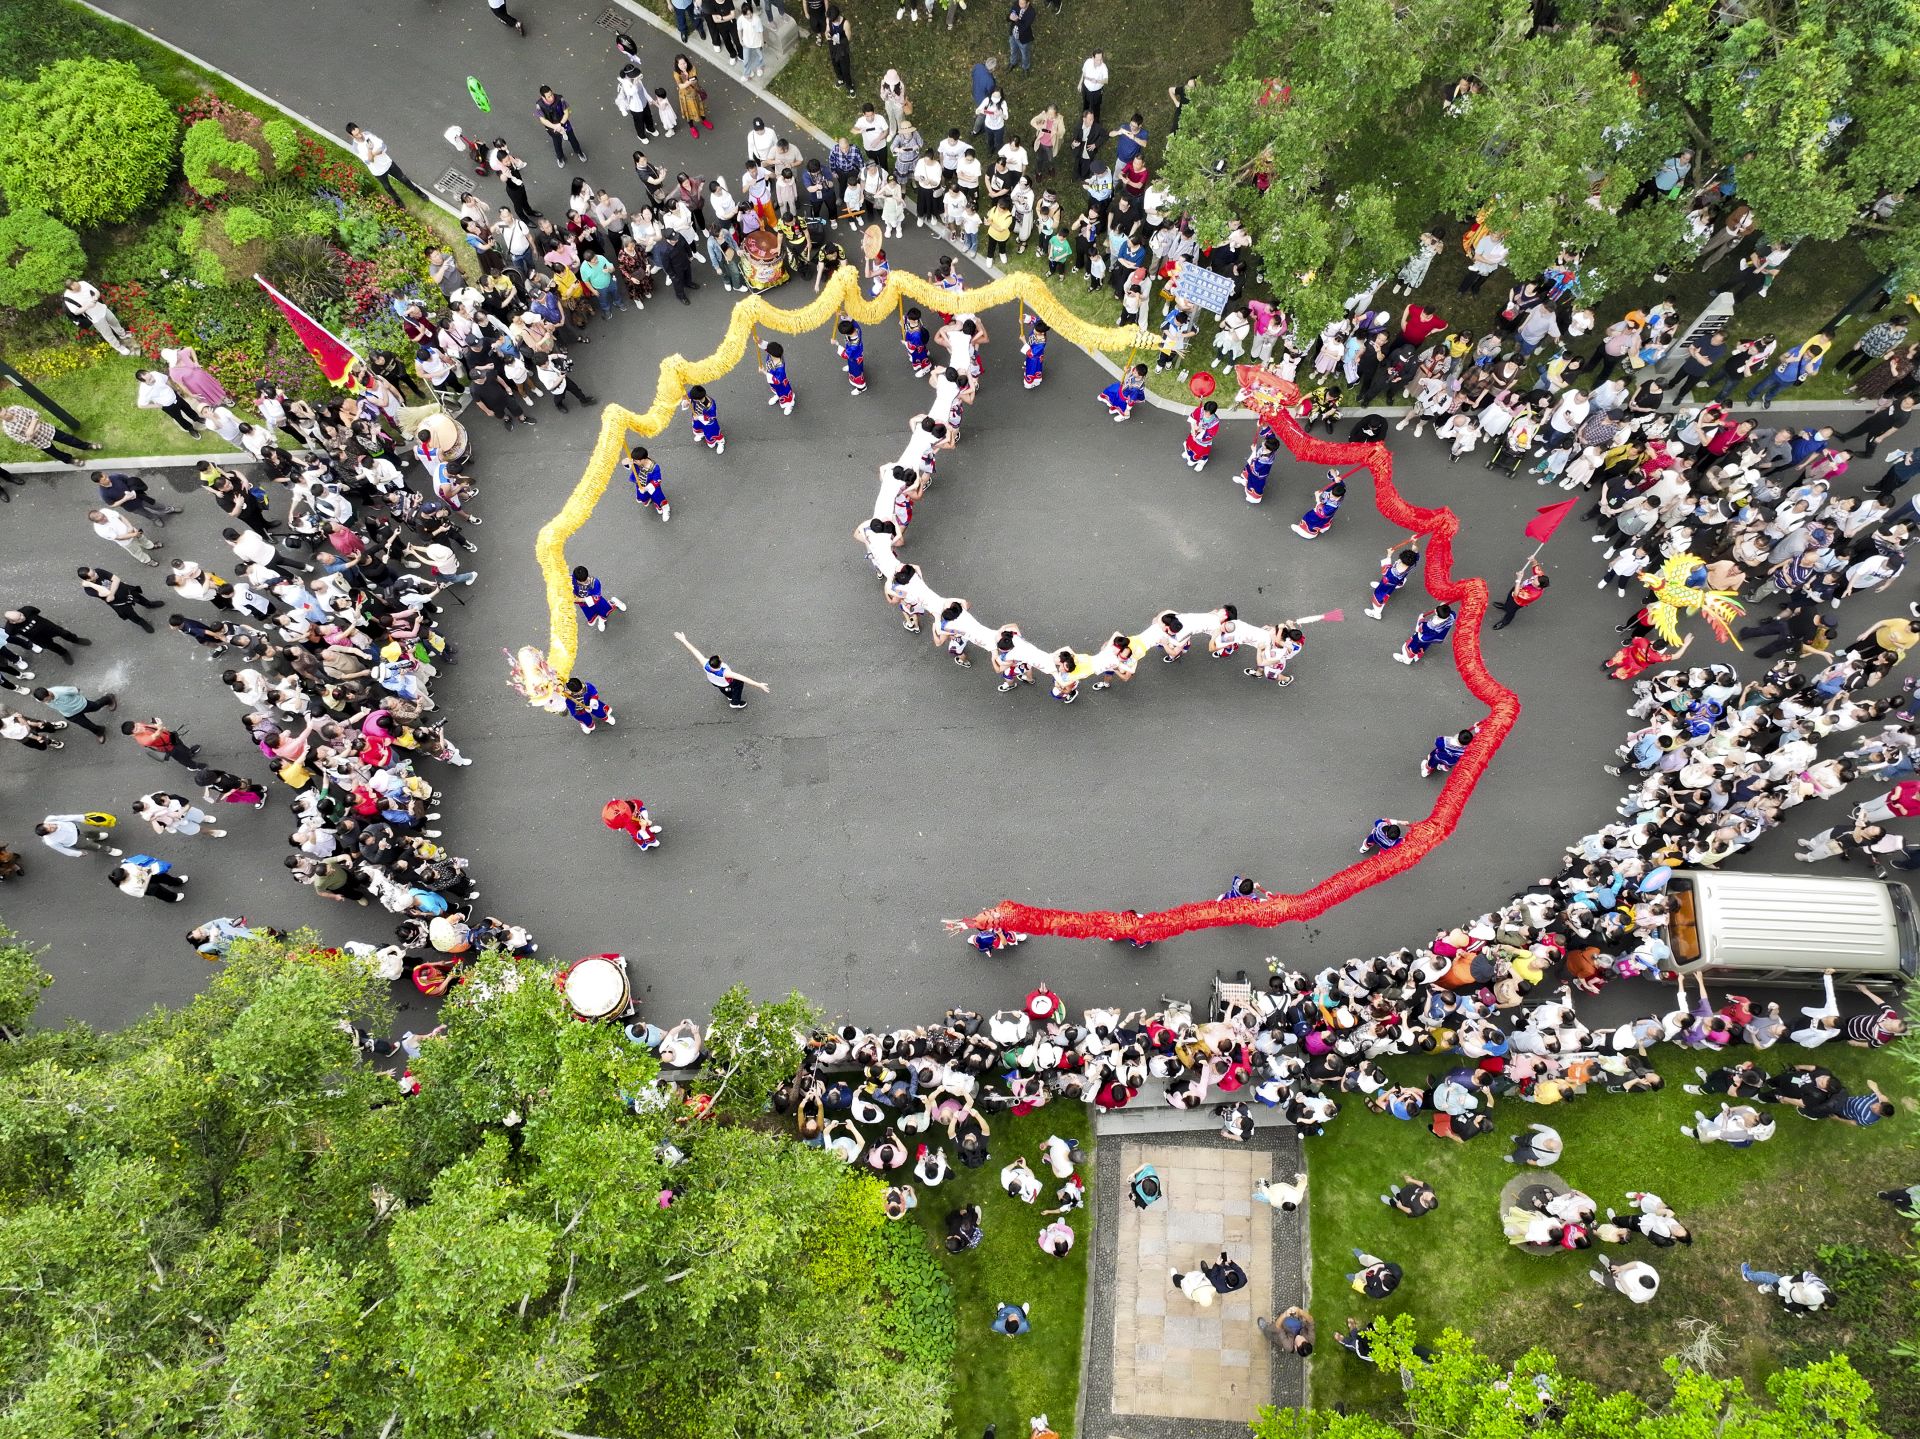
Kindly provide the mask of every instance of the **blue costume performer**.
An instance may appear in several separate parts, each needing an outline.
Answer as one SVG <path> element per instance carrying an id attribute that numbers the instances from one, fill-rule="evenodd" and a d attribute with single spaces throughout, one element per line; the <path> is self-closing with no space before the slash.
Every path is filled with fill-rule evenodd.
<path id="1" fill-rule="evenodd" d="M 1421 765 L 1420 772 L 1424 778 L 1436 772 L 1447 773 L 1463 758 L 1469 745 L 1477 732 L 1477 727 L 1462 730 L 1452 735 L 1443 735 L 1436 737 L 1428 757 Z"/>
<path id="2" fill-rule="evenodd" d="M 1027 389 L 1037 388 L 1042 382 L 1044 377 L 1044 358 L 1049 330 L 1044 320 L 1035 314 L 1029 318 L 1021 352 L 1023 357 L 1023 386 Z"/>
<path id="3" fill-rule="evenodd" d="M 1346 487 L 1343 481 L 1335 479 L 1329 486 L 1316 491 L 1314 507 L 1304 514 L 1301 521 L 1290 528 L 1304 539 L 1316 539 L 1331 525 L 1346 493 Z"/>
<path id="4" fill-rule="evenodd" d="M 613 713 L 594 685 L 575 676 L 567 681 L 563 691 L 566 710 L 581 726 L 583 733 L 591 734 L 600 720 L 612 726 L 616 723 Z"/>
<path id="5" fill-rule="evenodd" d="M 1394 657 L 1399 663 L 1416 664 L 1428 648 L 1444 641 L 1449 637 L 1456 623 L 1455 613 L 1451 605 L 1443 604 L 1421 615 L 1408 639 Z"/>
<path id="6" fill-rule="evenodd" d="M 1371 849 L 1382 851 L 1393 849 L 1404 841 L 1403 822 L 1388 818 L 1380 818 L 1375 821 L 1359 848 L 1360 852 L 1364 853 Z"/>
<path id="7" fill-rule="evenodd" d="M 917 308 L 910 308 L 905 313 L 905 322 L 902 334 L 902 343 L 907 352 L 911 370 L 915 377 L 923 377 L 931 371 L 931 360 L 929 352 L 930 334 L 922 322 L 921 313 Z"/>
<path id="8" fill-rule="evenodd" d="M 843 367 L 848 376 L 853 394 L 857 395 L 866 393 L 867 385 L 864 370 L 864 347 L 863 334 L 859 325 L 850 318 L 840 321 L 835 346 L 843 361 Z"/>
<path id="9" fill-rule="evenodd" d="M 1405 547 L 1391 550 L 1382 559 L 1380 576 L 1369 589 L 1373 602 L 1365 611 L 1369 617 L 1377 620 L 1383 618 L 1384 606 L 1407 581 L 1420 553 L 1410 544 Z"/>
<path id="10" fill-rule="evenodd" d="M 1136 365 L 1124 373 L 1121 378 L 1104 389 L 1098 398 L 1107 408 L 1115 422 L 1123 422 L 1135 407 L 1145 402 L 1147 369 L 1144 365 Z"/>
<path id="11" fill-rule="evenodd" d="M 624 612 L 627 606 L 618 597 L 606 595 L 600 581 L 583 566 L 574 566 L 571 575 L 572 590 L 576 606 L 585 620 L 597 630 L 604 632 L 607 620 L 616 610 Z"/>
<path id="12" fill-rule="evenodd" d="M 1277 437 L 1270 436 L 1255 445 L 1236 481 L 1245 489 L 1247 502 L 1254 504 L 1260 504 L 1274 465 L 1279 445 Z"/>
<path id="13" fill-rule="evenodd" d="M 670 504 L 665 496 L 660 465 L 652 460 L 645 448 L 636 448 L 630 452 L 628 475 L 633 485 L 636 502 L 655 509 L 662 521 L 668 521 L 670 516 Z M 696 433 L 699 419 L 696 414 Z"/>
<path id="14" fill-rule="evenodd" d="M 721 430 L 716 404 L 703 386 L 695 385 L 689 388 L 683 402 L 689 410 L 694 434 L 700 442 L 713 450 L 716 455 L 724 453 L 725 437 Z"/>
<path id="15" fill-rule="evenodd" d="M 759 344 L 765 359 L 763 372 L 770 390 L 769 405 L 778 405 L 784 415 L 791 415 L 797 397 L 785 367 L 783 347 L 777 342 L 764 341 Z"/>

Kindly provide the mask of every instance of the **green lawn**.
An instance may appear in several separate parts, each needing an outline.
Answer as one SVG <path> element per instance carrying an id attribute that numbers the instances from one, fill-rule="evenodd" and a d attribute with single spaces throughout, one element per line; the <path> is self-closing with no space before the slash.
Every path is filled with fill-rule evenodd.
<path id="1" fill-rule="evenodd" d="M 1082 1179 L 1092 1187 L 1091 1130 L 1087 1107 L 1062 1100 L 1021 1119 L 1008 1115 L 991 1118 L 990 1159 L 979 1171 L 955 1167 L 952 1177 L 935 1190 L 919 1185 L 918 1220 L 952 1285 L 957 1322 L 952 1434 L 958 1439 L 976 1439 L 991 1422 L 1009 1439 L 1025 1436 L 1029 1417 L 1044 1412 L 1065 1439 L 1072 1439 L 1091 1228 L 1085 1209 L 1070 1217 L 1077 1243 L 1066 1259 L 1056 1259 L 1040 1251 L 1036 1237 L 1047 1222 L 1040 1210 L 1054 1206 L 1053 1181 L 1041 1159 L 1041 1145 L 1051 1133 L 1078 1140 L 1089 1159 L 1081 1167 Z M 976 1250 L 956 1256 L 947 1255 L 941 1242 L 945 1215 L 968 1202 L 981 1205 L 984 1240 Z M 999 1190 L 999 1168 L 1022 1155 L 1047 1186 L 1039 1203 L 1026 1206 Z M 998 1335 L 990 1327 L 1000 1302 L 1030 1304 L 1033 1331 L 1017 1339 Z"/>
<path id="2" fill-rule="evenodd" d="M 1072 0 L 1056 15 L 1039 0 L 1032 73 L 1010 70 L 1007 39 L 1009 0 L 973 0 L 948 31 L 942 11 L 932 24 L 894 20 L 895 0 L 840 0 L 853 28 L 852 52 L 857 98 L 836 89 L 824 46 L 803 45 L 771 83 L 773 93 L 827 131 L 846 131 L 864 103 L 879 103 L 878 83 L 888 68 L 899 71 L 918 127 L 930 145 L 957 126 L 965 136 L 972 128 L 971 66 L 989 57 L 997 57 L 999 80 L 1013 112 L 1009 128 L 1030 145 L 1029 119 L 1049 103 L 1056 104 L 1071 123 L 1077 119 L 1080 65 L 1096 48 L 1103 51 L 1110 73 L 1101 116 L 1109 129 L 1118 127 L 1137 109 L 1155 138 L 1163 138 L 1173 111 L 1168 88 L 1196 74 L 1207 75 L 1219 68 L 1252 15 L 1249 0 L 1190 0 L 1179 9 L 1180 45 L 1168 46 L 1162 31 L 1122 8 Z"/>
<path id="3" fill-rule="evenodd" d="M 171 420 L 159 412 L 134 408 L 135 372 L 155 363 L 143 358 L 120 356 L 102 346 L 100 359 L 87 368 L 39 383 L 41 387 L 81 423 L 78 431 L 55 419 L 60 428 L 106 445 L 102 456 L 144 456 L 231 452 L 233 448 L 204 432 L 197 438 L 189 437 Z M 44 460 L 41 453 L 0 437 L 0 463 Z M 14 392 L 6 402 L 32 402 Z"/>
<path id="4" fill-rule="evenodd" d="M 1566 1369 L 1608 1387 L 1657 1390 L 1664 1381 L 1658 1362 L 1688 1341 L 1684 1320 L 1706 1320 L 1722 1328 L 1725 1359 L 1713 1369 L 1757 1382 L 1778 1365 L 1804 1357 L 1805 1348 L 1851 1348 L 1887 1403 L 1891 1386 L 1912 1397 L 1900 1361 L 1887 1361 L 1885 1310 L 1907 1292 L 1888 1273 L 1882 1291 L 1823 1319 L 1800 1321 L 1738 1278 L 1741 1261 L 1774 1270 L 1821 1266 L 1815 1249 L 1832 1243 L 1904 1252 L 1910 1228 L 1874 1192 L 1920 1180 L 1914 1090 L 1897 1058 L 1835 1045 L 1813 1056 L 1858 1092 L 1870 1077 L 1902 1102 L 1903 1114 L 1865 1131 L 1780 1110 L 1775 1139 L 1747 1151 L 1695 1144 L 1677 1132 L 1697 1108 L 1718 1108 L 1679 1089 L 1692 1080 L 1693 1056 L 1666 1050 L 1659 1064 L 1669 1086 L 1657 1094 L 1593 1095 L 1545 1108 L 1511 1100 L 1496 1107 L 1497 1132 L 1463 1146 L 1436 1140 L 1422 1124 L 1397 1122 L 1350 1107 L 1327 1138 L 1309 1143 L 1314 1311 L 1324 1336 L 1339 1331 L 1347 1318 L 1405 1311 L 1418 1318 L 1424 1338 L 1450 1324 L 1473 1336 L 1497 1358 L 1510 1359 L 1537 1342 L 1554 1349 Z M 1565 1139 L 1566 1156 L 1554 1172 L 1601 1203 L 1625 1210 L 1628 1189 L 1661 1194 L 1698 1236 L 1693 1246 L 1659 1250 L 1639 1240 L 1621 1249 L 1653 1263 L 1663 1278 L 1659 1295 L 1642 1307 L 1600 1290 L 1586 1277 L 1593 1250 L 1537 1258 L 1506 1245 L 1498 1212 L 1498 1191 L 1518 1170 L 1504 1160 L 1512 1136 L 1532 1120 L 1552 1125 Z M 1327 1343 L 1313 1364 L 1313 1403 L 1377 1406 L 1397 1397 L 1398 1383 Z M 1354 1246 L 1404 1265 L 1406 1280 L 1390 1301 L 1376 1305 L 1353 1293 L 1345 1282 Z M 1441 1208 L 1417 1222 L 1385 1208 L 1377 1197 L 1406 1171 L 1434 1184 Z M 1809 1057 L 1785 1045 L 1765 1057 L 1770 1069 Z M 1402 1060 L 1398 1073 L 1422 1081 L 1428 1065 Z M 1889 1432 L 1920 1432 L 1887 1415 Z M 1906 1409 L 1903 1422 L 1920 1425 L 1920 1410 Z"/>

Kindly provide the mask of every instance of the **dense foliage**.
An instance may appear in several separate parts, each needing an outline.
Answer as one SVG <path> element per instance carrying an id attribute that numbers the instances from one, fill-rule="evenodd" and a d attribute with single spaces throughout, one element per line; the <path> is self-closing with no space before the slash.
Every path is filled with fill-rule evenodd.
<path id="1" fill-rule="evenodd" d="M 1861 214 L 1883 191 L 1901 192 L 1920 178 L 1913 81 L 1920 70 L 1920 9 L 1907 0 L 1770 0 L 1739 4 L 1702 0 L 1567 0 L 1548 8 L 1520 0 L 1256 0 L 1254 23 L 1217 82 L 1203 86 L 1168 146 L 1166 181 L 1198 210 L 1203 240 L 1221 239 L 1235 216 L 1245 221 L 1277 294 L 1309 330 L 1338 314 L 1344 297 L 1398 268 L 1430 225 L 1445 223 L 1453 240 L 1478 215 L 1507 236 L 1514 273 L 1535 274 L 1568 248 L 1578 251 L 1587 294 L 1639 283 L 1661 265 L 1690 257 L 1684 210 L 1696 186 L 1732 166 L 1740 197 L 1753 207 L 1762 233 L 1792 241 L 1861 232 L 1878 261 L 1894 267 L 1920 259 L 1913 205 L 1882 222 Z M 1647 188 L 1660 165 L 1691 150 L 1689 177 L 1667 198 Z M 1536 27 L 1540 10 L 1557 23 Z"/>
<path id="2" fill-rule="evenodd" d="M 29 208 L 20 208 L 0 217 L 0 306 L 23 308 L 60 294 L 68 281 L 81 275 L 86 267 L 86 258 L 78 235 L 69 227 L 44 212 Z"/>
<path id="3" fill-rule="evenodd" d="M 544 1436 L 560 1430 L 702 1439 L 884 1431 L 897 1439 L 930 1439 L 942 1431 L 952 1350 L 952 1311 L 931 1253 L 883 1218 L 878 1182 L 764 1127 L 697 1120 L 678 1093 L 657 1086 L 655 1061 L 614 1026 L 575 1023 L 545 973 L 486 958 L 412 1068 L 423 1088 L 410 1099 L 356 1055 L 343 1016 L 386 1030 L 385 992 L 340 955 L 298 942 L 240 947 L 204 996 L 116 1035 L 34 1033 L 0 1052 L 0 1436 L 239 1435 Z"/>
<path id="4" fill-rule="evenodd" d="M 1450 1329 L 1417 1357 L 1414 1320 L 1404 1315 L 1376 1320 L 1370 1331 L 1373 1359 L 1388 1372 L 1399 1371 L 1405 1386 L 1404 1413 L 1396 1415 L 1263 1409 L 1253 1429 L 1255 1439 L 1495 1439 L 1747 1439 L 1884 1439 L 1871 1388 L 1841 1355 L 1774 1372 L 1767 1381 L 1769 1403 L 1755 1399 L 1738 1380 L 1722 1380 L 1669 1359 L 1670 1394 L 1656 1405 L 1628 1393 L 1602 1394 L 1591 1385 L 1563 1374 L 1550 1351 L 1538 1346 L 1504 1368 L 1478 1351 L 1472 1339 Z M 1354 1362 L 1342 1355 L 1326 1362 Z"/>
<path id="5" fill-rule="evenodd" d="M 0 186 L 10 206 L 41 208 L 79 230 L 126 219 L 140 211 L 162 191 L 172 171 L 179 138 L 178 120 L 166 100 L 130 63 L 65 58 L 41 70 L 36 79 L 9 90 L 0 105 Z"/>

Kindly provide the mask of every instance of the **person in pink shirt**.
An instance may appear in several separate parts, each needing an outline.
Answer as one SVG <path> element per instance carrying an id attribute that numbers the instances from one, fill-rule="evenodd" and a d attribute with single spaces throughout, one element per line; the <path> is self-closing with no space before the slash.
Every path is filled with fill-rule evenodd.
<path id="1" fill-rule="evenodd" d="M 1897 784 L 1885 794 L 1861 804 L 1852 813 L 1857 822 L 1881 823 L 1920 816 L 1920 780 L 1907 780 Z"/>

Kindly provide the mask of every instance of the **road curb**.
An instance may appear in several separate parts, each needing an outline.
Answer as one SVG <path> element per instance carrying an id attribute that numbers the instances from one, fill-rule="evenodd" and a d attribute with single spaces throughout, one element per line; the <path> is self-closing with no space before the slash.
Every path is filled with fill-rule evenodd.
<path id="1" fill-rule="evenodd" d="M 195 466 L 208 461 L 220 464 L 252 464 L 257 462 L 245 451 L 187 455 L 117 457 L 91 454 L 79 463 L 69 464 L 53 461 L 30 462 L 8 465 L 8 471 L 17 474 L 56 474 L 64 472 L 80 472 L 109 466 L 127 469 L 150 470 Z"/>

